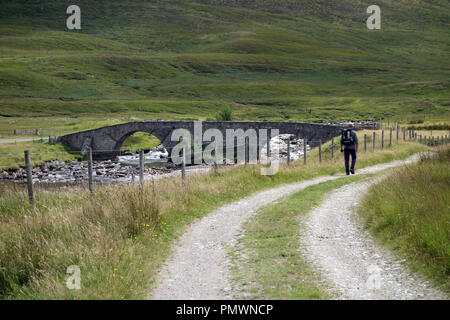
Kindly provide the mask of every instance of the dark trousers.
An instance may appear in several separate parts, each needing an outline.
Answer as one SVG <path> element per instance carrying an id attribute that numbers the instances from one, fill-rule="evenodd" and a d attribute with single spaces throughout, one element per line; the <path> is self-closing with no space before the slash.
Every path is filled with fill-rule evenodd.
<path id="1" fill-rule="evenodd" d="M 352 158 L 351 169 L 354 170 L 357 157 L 355 149 L 344 149 L 344 153 L 345 163 L 346 173 L 349 173 L 350 171 L 349 167 L 349 163 L 350 155 Z"/>

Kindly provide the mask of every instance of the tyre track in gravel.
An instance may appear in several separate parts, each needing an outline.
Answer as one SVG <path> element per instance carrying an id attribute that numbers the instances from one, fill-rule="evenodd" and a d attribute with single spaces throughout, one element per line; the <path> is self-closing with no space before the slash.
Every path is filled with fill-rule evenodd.
<path id="1" fill-rule="evenodd" d="M 227 258 L 227 250 L 236 243 L 243 223 L 254 215 L 258 209 L 311 186 L 324 182 L 341 178 L 343 175 L 321 177 L 292 184 L 284 185 L 271 189 L 262 191 L 230 204 L 220 207 L 198 221 L 190 225 L 185 232 L 174 245 L 172 254 L 161 269 L 157 277 L 156 288 L 148 295 L 148 299 L 161 300 L 224 300 L 233 298 L 233 289 L 229 277 L 229 262 Z M 359 175 L 378 172 L 387 169 L 416 161 L 420 157 L 417 155 L 403 161 L 394 161 L 358 170 Z"/>
<path id="2" fill-rule="evenodd" d="M 354 210 L 368 190 L 370 186 L 377 182 L 376 180 L 346 185 L 330 193 L 321 205 L 309 213 L 305 221 L 305 216 L 298 217 L 300 222 L 303 235 L 300 239 L 300 246 L 302 254 L 318 270 L 325 282 L 331 285 L 338 299 L 361 300 L 388 300 L 447 299 L 446 295 L 433 288 L 431 284 L 418 275 L 413 273 L 387 249 L 377 246 L 370 234 L 357 221 Z"/>

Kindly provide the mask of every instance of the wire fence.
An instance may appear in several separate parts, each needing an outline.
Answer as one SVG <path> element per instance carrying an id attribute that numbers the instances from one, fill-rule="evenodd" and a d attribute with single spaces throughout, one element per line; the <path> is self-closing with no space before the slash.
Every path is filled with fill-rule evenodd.
<path id="1" fill-rule="evenodd" d="M 146 157 L 142 149 L 138 155 L 132 153 L 126 164 L 117 160 L 97 160 L 104 154 L 112 155 L 110 150 L 88 150 L 87 154 L 80 151 L 44 151 L 12 152 L 0 153 L 0 163 L 5 163 L 5 159 L 13 161 L 20 169 L 11 169 L 11 165 L 0 165 L 0 181 L 6 182 L 18 188 L 17 184 L 27 186 L 30 197 L 30 202 L 34 202 L 30 194 L 34 194 L 34 186 L 50 190 L 70 187 L 75 185 L 93 191 L 94 184 L 128 183 L 137 182 L 143 183 L 145 179 L 151 179 L 178 174 L 185 180 L 189 171 L 200 172 L 194 167 L 189 167 L 198 156 L 201 160 L 201 164 L 207 163 L 209 167 L 203 165 L 203 170 L 217 169 L 220 165 L 265 163 L 269 160 L 279 160 L 289 165 L 294 160 L 302 158 L 304 163 L 319 162 L 336 159 L 341 147 L 339 136 L 326 143 L 319 139 L 306 140 L 300 139 L 292 141 L 287 139 L 286 145 L 277 146 L 270 142 L 265 141 L 259 144 L 250 143 L 250 139 L 246 138 L 244 144 L 237 144 L 231 147 L 222 147 L 222 154 L 216 154 L 215 147 L 207 150 L 192 147 L 190 151 L 183 150 L 183 162 L 177 166 L 169 161 L 168 155 L 162 162 Z M 405 128 L 398 127 L 359 134 L 359 151 L 364 153 L 387 149 L 396 144 L 408 142 L 420 143 L 432 147 L 448 145 L 450 135 L 427 136 Z M 80 158 L 76 161 L 65 162 L 63 156 L 74 155 Z M 311 146 L 317 149 L 308 156 Z M 59 159 L 63 160 L 45 161 L 51 159 Z M 121 155 L 118 150 L 114 155 Z"/>

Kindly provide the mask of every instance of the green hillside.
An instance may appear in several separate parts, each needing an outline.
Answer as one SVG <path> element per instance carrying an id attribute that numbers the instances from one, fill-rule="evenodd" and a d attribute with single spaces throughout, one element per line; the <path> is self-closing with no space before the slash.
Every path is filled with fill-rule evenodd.
<path id="1" fill-rule="evenodd" d="M 367 30 L 365 23 L 367 18 L 366 9 L 373 1 L 351 0 L 316 1 L 296 0 L 262 0 L 146 1 L 140 0 L 108 1 L 77 1 L 82 14 L 82 30 L 70 31 L 66 28 L 66 9 L 69 1 L 0 1 L 0 131 L 12 127 L 38 127 L 40 122 L 65 127 L 76 117 L 91 121 L 113 119 L 126 120 L 131 116 L 143 119 L 211 119 L 222 107 L 231 106 L 237 118 L 251 120 L 294 120 L 317 121 L 377 118 L 409 114 L 440 114 L 449 112 L 450 48 L 449 16 L 450 4 L 445 0 L 414 1 L 400 0 L 377 0 L 382 10 L 382 30 Z M 42 122 L 31 117 L 46 117 Z"/>

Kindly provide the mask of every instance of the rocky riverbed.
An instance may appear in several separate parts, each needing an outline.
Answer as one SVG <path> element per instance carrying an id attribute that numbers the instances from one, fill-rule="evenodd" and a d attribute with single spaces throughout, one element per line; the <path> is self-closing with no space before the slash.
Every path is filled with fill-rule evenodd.
<path id="1" fill-rule="evenodd" d="M 66 163 L 58 160 L 45 163 L 34 168 L 33 171 L 33 181 L 39 183 L 61 183 L 74 184 L 79 183 L 88 179 L 88 162 L 72 162 Z M 140 175 L 137 167 L 129 165 L 122 165 L 119 160 L 109 160 L 105 161 L 95 161 L 93 164 L 93 179 L 99 182 L 109 183 L 116 181 L 123 181 L 132 180 Z M 24 182 L 26 179 L 26 171 L 23 167 L 18 170 L 11 170 L 0 173 L 0 179 L 8 180 L 16 182 Z M 144 171 L 144 175 L 157 175 L 166 174 L 177 170 L 176 166 L 172 166 L 168 165 L 167 167 L 158 168 L 146 167 Z"/>
<path id="2" fill-rule="evenodd" d="M 292 161 L 296 160 L 303 157 L 304 153 L 304 140 L 295 137 L 295 136 L 288 134 L 282 134 L 275 137 L 270 140 L 270 150 L 279 150 L 280 159 L 287 159 L 288 151 L 288 140 L 290 140 L 290 156 Z M 261 157 L 263 158 L 267 157 L 267 148 L 261 148 Z M 306 146 L 306 150 L 308 153 L 311 149 L 309 145 Z"/>
<path id="3" fill-rule="evenodd" d="M 34 183 L 53 184 L 77 184 L 88 180 L 88 164 L 86 161 L 82 162 L 67 162 L 56 160 L 39 165 L 32 169 L 33 179 Z M 139 179 L 139 154 L 128 153 L 121 156 L 116 160 L 94 161 L 93 166 L 93 177 L 94 181 L 101 183 L 130 182 Z M 169 161 L 168 156 L 168 152 L 161 145 L 145 154 L 145 165 L 144 176 L 151 176 L 158 177 L 170 174 L 181 169 Z M 295 160 L 303 157 L 303 140 L 287 134 L 285 135 L 280 135 L 271 139 L 270 144 L 271 150 L 279 150 L 281 160 L 287 158 L 287 142 L 290 138 L 291 159 Z M 11 170 L 0 172 L 0 180 L 22 183 L 26 182 L 26 171 L 24 166 L 17 170 Z M 267 148 L 262 148 L 261 153 L 262 158 L 266 157 L 267 152 Z M 307 146 L 307 152 L 311 148 Z"/>

